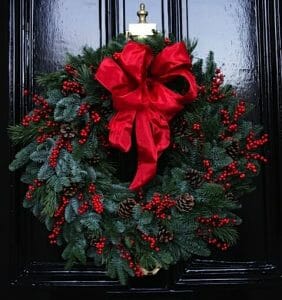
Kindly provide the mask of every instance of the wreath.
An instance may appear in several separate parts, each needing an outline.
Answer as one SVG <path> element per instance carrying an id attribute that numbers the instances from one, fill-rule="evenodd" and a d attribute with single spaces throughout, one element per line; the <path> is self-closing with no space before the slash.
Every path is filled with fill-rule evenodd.
<path id="1" fill-rule="evenodd" d="M 245 118 L 253 106 L 241 99 L 230 85 L 225 85 L 223 72 L 216 65 L 211 51 L 206 60 L 198 59 L 192 64 L 192 53 L 197 43 L 175 42 L 158 34 L 141 40 L 128 40 L 123 36 L 118 37 L 106 46 L 96 49 L 84 48 L 81 56 L 68 55 L 68 62 L 62 70 L 40 76 L 38 80 L 41 95 L 33 94 L 34 109 L 23 118 L 21 123 L 10 127 L 9 131 L 13 143 L 22 147 L 10 165 L 11 172 L 22 167 L 21 181 L 28 185 L 22 206 L 30 209 L 46 226 L 50 233 L 48 237 L 51 244 L 65 246 L 61 256 L 66 260 L 66 268 L 92 260 L 95 265 L 105 265 L 108 275 L 113 278 L 118 277 L 122 284 L 126 284 L 128 276 L 139 277 L 149 274 L 155 274 L 159 268 L 165 269 L 181 260 L 186 260 L 193 256 L 208 256 L 213 251 L 225 251 L 236 242 L 238 236 L 237 227 L 242 220 L 233 212 L 240 208 L 239 198 L 254 189 L 253 178 L 259 174 L 260 165 L 268 160 L 257 150 L 269 140 L 267 134 L 261 134 L 261 128 Z"/>

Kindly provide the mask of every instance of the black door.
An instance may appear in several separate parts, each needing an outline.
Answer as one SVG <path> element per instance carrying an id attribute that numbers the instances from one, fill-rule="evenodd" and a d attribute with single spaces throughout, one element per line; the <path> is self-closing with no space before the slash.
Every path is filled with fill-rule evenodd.
<path id="1" fill-rule="evenodd" d="M 106 43 L 114 36 L 125 31 L 129 23 L 136 23 L 136 12 L 141 1 L 135 0 L 12 0 L 1 2 L 1 18 L 3 34 L 1 65 L 8 75 L 3 78 L 3 96 L 1 100 L 2 147 L 1 170 L 4 176 L 2 184 L 1 219 L 2 275 L 12 290 L 34 296 L 38 299 L 58 299 L 63 296 L 73 299 L 80 297 L 91 297 L 105 299 L 141 299 L 145 297 L 155 299 L 240 299 L 262 299 L 273 296 L 274 291 L 281 291 L 282 235 L 282 199 L 281 195 L 282 175 L 282 89 L 281 20 L 282 7 L 279 0 L 213 0 L 146 0 L 146 6 L 149 12 L 149 21 L 157 24 L 159 30 L 166 34 L 173 33 L 177 39 L 198 38 L 196 56 L 205 57 L 209 50 L 214 50 L 216 60 L 226 76 L 227 81 L 236 86 L 240 94 L 257 106 L 252 118 L 263 123 L 271 141 L 266 150 L 271 162 L 263 171 L 257 182 L 258 189 L 243 201 L 243 207 L 240 213 L 244 221 L 240 228 L 240 240 L 237 246 L 221 257 L 213 257 L 209 260 L 194 260 L 179 265 L 150 278 L 131 281 L 127 287 L 120 286 L 118 282 L 107 278 L 103 270 L 91 267 L 80 267 L 71 272 L 64 271 L 59 251 L 48 244 L 46 230 L 21 205 L 23 191 L 18 177 L 8 172 L 8 163 L 15 150 L 7 143 L 6 126 L 18 121 L 31 107 L 30 99 L 23 94 L 24 89 L 34 90 L 34 77 L 40 73 L 57 69 L 63 64 L 65 52 L 79 53 L 84 44 L 97 48 Z"/>

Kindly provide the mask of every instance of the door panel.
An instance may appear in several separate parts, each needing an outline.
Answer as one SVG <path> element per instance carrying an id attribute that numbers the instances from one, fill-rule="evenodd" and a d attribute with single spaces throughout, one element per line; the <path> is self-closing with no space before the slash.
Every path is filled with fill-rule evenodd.
<path id="1" fill-rule="evenodd" d="M 258 64 L 258 54 L 256 14 L 257 14 L 255 1 L 225 0 L 213 1 L 212 6 L 208 0 L 190 0 L 188 17 L 189 25 L 189 35 L 191 39 L 196 38 L 198 43 L 195 53 L 195 57 L 205 58 L 210 50 L 214 51 L 217 64 L 222 70 L 226 77 L 226 82 L 235 86 L 239 95 L 249 102 L 256 104 L 256 109 L 251 117 L 261 122 L 260 111 L 262 104 L 259 97 L 260 93 L 260 88 L 258 80 L 259 65 Z M 266 198 L 264 192 L 264 180 L 265 172 L 256 181 L 258 187 L 256 191 L 242 199 L 243 207 L 239 214 L 243 219 L 243 223 L 240 227 L 240 240 L 237 246 L 227 253 L 228 258 L 235 260 L 249 259 L 260 260 L 266 259 L 266 252 L 264 247 L 265 241 L 265 226 L 266 222 L 264 208 Z"/>
<path id="2" fill-rule="evenodd" d="M 216 60 L 226 76 L 226 81 L 237 87 L 239 95 L 256 105 L 255 112 L 249 117 L 264 123 L 266 130 L 270 133 L 271 141 L 266 151 L 271 161 L 257 180 L 257 191 L 241 200 L 244 208 L 238 213 L 244 221 L 240 228 L 240 240 L 237 246 L 221 256 L 214 255 L 210 260 L 195 260 L 172 267 L 169 271 L 161 271 L 156 277 L 130 281 L 130 288 L 121 288 L 118 283 L 107 278 L 102 270 L 89 266 L 76 268 L 72 273 L 64 271 L 59 249 L 48 245 L 46 229 L 20 206 L 24 191 L 17 176 L 9 173 L 11 185 L 4 188 L 11 200 L 11 207 L 1 212 L 10 226 L 11 237 L 10 254 L 11 259 L 12 283 L 18 286 L 45 286 L 50 287 L 67 286 L 91 286 L 102 294 L 108 293 L 109 297 L 124 297 L 155 291 L 155 295 L 164 295 L 177 297 L 198 295 L 209 293 L 209 288 L 216 285 L 217 289 L 211 288 L 215 293 L 222 294 L 222 289 L 230 283 L 239 288 L 251 287 L 256 294 L 259 286 L 277 286 L 281 269 L 281 189 L 281 150 L 282 144 L 281 53 L 277 50 L 281 49 L 281 9 L 279 1 L 255 0 L 246 1 L 240 0 L 146 0 L 146 7 L 149 12 L 148 22 L 157 23 L 157 28 L 167 36 L 170 32 L 178 39 L 199 39 L 194 57 L 206 57 L 209 50 L 215 51 Z M 7 1 L 7 6 L 10 10 L 9 73 L 10 90 L 6 95 L 10 102 L 10 107 L 4 109 L 10 117 L 9 123 L 17 122 L 31 107 L 30 97 L 23 97 L 22 89 L 36 90 L 35 78 L 38 74 L 55 70 L 64 64 L 65 53 L 78 54 L 84 45 L 96 48 L 106 43 L 113 37 L 127 29 L 129 23 L 137 22 L 136 14 L 140 1 L 134 0 L 18 0 Z M 11 157 L 15 149 L 10 148 Z M 142 291 L 134 289 L 142 287 Z"/>

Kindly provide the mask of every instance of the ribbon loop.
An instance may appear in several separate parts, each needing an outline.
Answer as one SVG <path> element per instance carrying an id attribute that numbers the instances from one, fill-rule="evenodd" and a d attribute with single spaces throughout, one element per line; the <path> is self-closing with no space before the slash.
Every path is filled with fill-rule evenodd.
<path id="1" fill-rule="evenodd" d="M 162 153 L 170 144 L 170 136 L 169 121 L 182 109 L 184 104 L 195 100 L 197 96 L 197 85 L 194 75 L 190 72 L 191 66 L 191 60 L 184 43 L 176 43 L 163 49 L 161 52 L 154 57 L 149 46 L 139 43 L 130 40 L 119 55 L 116 61 L 110 58 L 105 58 L 101 63 L 96 74 L 96 79 L 107 89 L 112 93 L 113 106 L 116 111 L 109 124 L 109 140 L 111 145 L 125 152 L 129 151 L 131 147 L 131 140 L 133 125 L 135 125 L 136 139 L 138 154 L 138 162 L 136 174 L 129 188 L 132 190 L 138 189 L 150 181 L 156 174 L 158 159 Z M 185 95 L 178 94 L 166 87 L 165 83 L 174 79 L 181 76 L 186 80 L 189 87 Z"/>

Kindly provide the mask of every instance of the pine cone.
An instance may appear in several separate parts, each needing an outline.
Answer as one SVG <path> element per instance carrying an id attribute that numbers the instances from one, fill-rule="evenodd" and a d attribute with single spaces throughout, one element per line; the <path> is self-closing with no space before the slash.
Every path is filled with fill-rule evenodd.
<path id="1" fill-rule="evenodd" d="M 231 200 L 229 201 L 234 201 L 235 199 L 235 197 L 233 193 L 231 192 L 229 192 L 225 194 L 226 199 Z"/>
<path id="2" fill-rule="evenodd" d="M 186 178 L 189 182 L 192 187 L 194 188 L 198 188 L 202 185 L 203 181 L 203 177 L 202 173 L 194 169 L 188 169 L 188 171 L 186 173 Z"/>
<path id="3" fill-rule="evenodd" d="M 99 163 L 100 162 L 100 158 L 99 154 L 94 154 L 92 158 L 88 159 L 87 162 L 91 165 L 95 165 Z"/>
<path id="4" fill-rule="evenodd" d="M 236 160 L 238 158 L 240 151 L 240 146 L 238 141 L 234 140 L 233 140 L 231 144 L 232 145 L 229 145 L 226 149 L 226 153 L 234 160 Z"/>
<path id="5" fill-rule="evenodd" d="M 78 186 L 77 184 L 73 184 L 69 187 L 65 187 L 63 190 L 63 195 L 67 197 L 72 197 L 76 195 L 78 191 Z"/>
<path id="6" fill-rule="evenodd" d="M 60 128 L 60 132 L 63 137 L 67 139 L 70 139 L 75 137 L 75 134 L 71 126 L 67 124 L 62 124 Z"/>
<path id="7" fill-rule="evenodd" d="M 131 198 L 127 198 L 129 199 L 126 199 L 121 202 L 120 203 L 118 209 L 118 215 L 122 218 L 130 218 L 132 214 L 132 210 L 133 208 L 136 204 L 137 203 L 135 199 Z"/>
<path id="8" fill-rule="evenodd" d="M 176 198 L 176 207 L 177 207 L 179 211 L 184 212 L 188 212 L 192 210 L 195 204 L 194 196 L 187 193 L 186 193 L 182 195 L 181 195 Z"/>
<path id="9" fill-rule="evenodd" d="M 157 238 L 160 243 L 167 243 L 173 240 L 174 236 L 172 232 L 168 231 L 166 228 L 162 227 L 161 227 L 158 233 Z"/>

